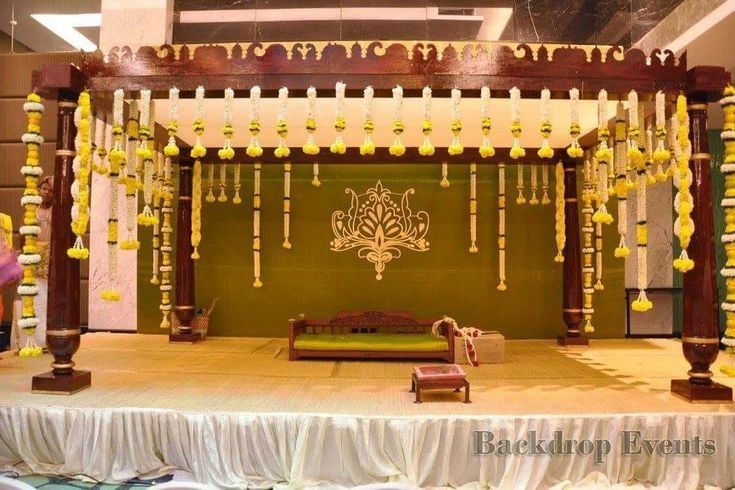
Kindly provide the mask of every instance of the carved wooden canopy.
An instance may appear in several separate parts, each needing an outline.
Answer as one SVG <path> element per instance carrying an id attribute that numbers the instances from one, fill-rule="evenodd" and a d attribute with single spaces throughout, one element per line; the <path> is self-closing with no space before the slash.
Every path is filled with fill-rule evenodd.
<path id="1" fill-rule="evenodd" d="M 651 94 L 660 89 L 674 94 L 686 88 L 687 69 L 685 53 L 677 59 L 672 52 L 655 50 L 648 56 L 638 49 L 624 51 L 622 47 L 602 46 L 538 45 L 477 42 L 456 42 L 341 41 L 337 42 L 248 43 L 244 44 L 142 47 L 135 53 L 129 47 L 115 48 L 106 56 L 99 52 L 84 55 L 83 68 L 90 90 L 99 91 L 152 89 L 158 97 L 175 84 L 186 98 L 199 84 L 214 92 L 231 87 L 242 94 L 258 84 L 267 95 L 286 85 L 293 96 L 303 96 L 311 84 L 328 96 L 337 81 L 345 81 L 349 95 L 360 95 L 363 88 L 372 84 L 378 96 L 388 94 L 389 89 L 400 83 L 406 96 L 416 96 L 424 86 L 431 86 L 437 96 L 447 95 L 450 88 L 459 88 L 469 96 L 486 84 L 495 92 L 493 96 L 506 97 L 509 89 L 516 86 L 531 96 L 546 87 L 561 98 L 572 87 L 580 88 L 583 97 L 594 98 L 602 87 L 612 94 L 635 90 L 642 94 Z"/>

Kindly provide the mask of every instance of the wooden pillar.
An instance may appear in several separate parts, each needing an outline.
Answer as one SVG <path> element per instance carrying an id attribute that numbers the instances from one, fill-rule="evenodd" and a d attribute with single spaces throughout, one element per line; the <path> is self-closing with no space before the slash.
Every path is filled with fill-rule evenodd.
<path id="1" fill-rule="evenodd" d="M 726 82 L 722 68 L 719 81 L 708 78 L 718 73 L 711 73 L 709 67 L 697 67 L 689 71 L 688 111 L 690 119 L 690 136 L 692 153 L 689 163 L 693 181 L 690 189 L 693 199 L 693 218 L 695 230 L 687 250 L 695 265 L 693 269 L 683 275 L 683 324 L 682 343 L 684 356 L 691 366 L 687 379 L 671 380 L 671 392 L 690 401 L 732 401 L 732 388 L 712 381 L 711 365 L 719 354 L 718 299 L 715 274 L 717 270 L 715 259 L 711 170 L 707 128 L 707 101 L 719 97 Z M 704 81 L 714 82 L 714 90 L 707 90 Z"/>
<path id="2" fill-rule="evenodd" d="M 176 231 L 175 305 L 173 310 L 180 324 L 179 332 L 169 334 L 169 342 L 193 343 L 201 340 L 200 334 L 191 331 L 191 324 L 196 314 L 195 287 L 195 276 L 194 261 L 191 257 L 193 250 L 191 243 L 193 163 L 191 159 L 181 157 L 179 163 L 179 186 Z"/>
<path id="3" fill-rule="evenodd" d="M 47 346 L 54 358 L 51 371 L 32 377 L 32 392 L 37 393 L 70 394 L 91 386 L 91 372 L 74 370 L 73 354 L 79 349 L 81 339 L 80 318 L 80 261 L 67 258 L 67 250 L 74 245 L 75 236 L 71 230 L 71 208 L 73 203 L 71 188 L 74 179 L 72 164 L 75 155 L 74 142 L 76 131 L 74 124 L 74 113 L 83 83 L 81 74 L 73 65 L 48 65 L 34 75 L 34 84 L 44 92 L 51 89 L 58 101 L 58 123 L 54 173 L 54 184 L 50 252 L 50 267 L 48 280 Z"/>
<path id="4" fill-rule="evenodd" d="M 574 345 L 588 345 L 588 339 L 581 334 L 580 327 L 583 316 L 582 312 L 583 302 L 581 258 L 580 235 L 576 176 L 577 166 L 580 160 L 565 156 L 563 161 L 564 173 L 565 227 L 566 242 L 564 250 L 562 298 L 563 320 L 567 328 L 565 334 L 558 336 L 558 344 L 563 346 Z"/>

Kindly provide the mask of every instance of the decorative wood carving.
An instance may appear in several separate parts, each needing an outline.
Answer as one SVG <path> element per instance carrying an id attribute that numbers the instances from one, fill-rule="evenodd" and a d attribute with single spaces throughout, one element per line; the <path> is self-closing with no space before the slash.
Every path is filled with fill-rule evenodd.
<path id="1" fill-rule="evenodd" d="M 624 50 L 619 46 L 585 46 L 493 43 L 485 42 L 417 42 L 413 45 L 397 41 L 341 41 L 337 42 L 310 42 L 183 45 L 139 48 L 135 54 L 129 47 L 113 48 L 106 57 L 100 51 L 83 55 L 83 71 L 88 76 L 90 88 L 97 91 L 111 91 L 116 89 L 164 91 L 175 85 L 182 90 L 182 98 L 201 84 L 213 92 L 230 87 L 241 92 L 259 84 L 266 94 L 286 85 L 293 96 L 305 96 L 305 91 L 311 84 L 326 95 L 334 91 L 335 82 L 342 80 L 347 83 L 348 91 L 356 95 L 367 85 L 372 85 L 380 95 L 399 83 L 407 96 L 417 96 L 424 86 L 431 86 L 438 97 L 454 87 L 471 92 L 487 85 L 504 97 L 513 85 L 528 92 L 537 92 L 545 86 L 563 98 L 567 90 L 576 86 L 585 88 L 582 96 L 594 97 L 602 87 L 612 93 L 625 93 L 632 89 L 651 94 L 660 89 L 675 93 L 685 88 L 686 55 L 677 58 L 669 51 L 654 50 L 649 57 L 637 49 Z"/>

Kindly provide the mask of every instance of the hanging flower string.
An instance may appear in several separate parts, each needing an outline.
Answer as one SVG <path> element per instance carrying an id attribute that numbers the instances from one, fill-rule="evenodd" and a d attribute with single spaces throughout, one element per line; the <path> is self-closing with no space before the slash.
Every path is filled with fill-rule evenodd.
<path id="1" fill-rule="evenodd" d="M 205 199 L 207 203 L 212 203 L 216 201 L 214 193 L 214 187 L 215 183 L 214 178 L 214 165 L 209 165 L 208 170 L 207 187 L 208 191 Z"/>
<path id="2" fill-rule="evenodd" d="M 583 174 L 584 177 L 582 195 L 582 205 L 583 225 L 581 229 L 583 236 L 583 246 L 582 250 L 583 258 L 583 307 L 582 311 L 585 322 L 584 327 L 584 331 L 588 333 L 594 332 L 594 328 L 592 322 L 592 318 L 594 313 L 593 304 L 593 296 L 594 292 L 593 281 L 594 268 L 592 263 L 592 259 L 595 251 L 593 244 L 593 238 L 594 228 L 592 218 L 594 210 L 592 206 L 593 194 L 594 194 L 593 175 L 590 161 L 585 159 Z"/>
<path id="3" fill-rule="evenodd" d="M 478 248 L 476 244 L 477 238 L 477 166 L 474 162 L 470 164 L 470 234 L 471 244 L 469 250 L 470 254 L 478 253 Z"/>
<path id="4" fill-rule="evenodd" d="M 152 127 L 150 126 L 151 96 L 150 90 L 141 90 L 140 95 L 140 111 L 139 146 L 137 150 L 137 157 L 143 161 L 143 186 L 144 206 L 143 210 L 137 217 L 137 223 L 142 226 L 154 226 L 158 221 L 154 215 L 151 207 L 153 195 L 154 153 L 151 147 Z"/>
<path id="5" fill-rule="evenodd" d="M 389 148 L 390 155 L 399 157 L 405 154 L 406 148 L 401 139 L 401 136 L 404 131 L 404 125 L 402 117 L 403 99 L 403 90 L 401 86 L 397 86 L 392 89 L 393 103 L 393 125 L 392 130 L 394 134 L 394 142 Z"/>
<path id="6" fill-rule="evenodd" d="M 307 108 L 305 124 L 305 128 L 307 132 L 307 138 L 305 143 L 302 147 L 303 153 L 307 155 L 317 155 L 320 151 L 319 146 L 315 143 L 314 134 L 317 128 L 315 116 L 315 108 L 317 96 L 316 89 L 311 85 L 307 90 Z"/>
<path id="7" fill-rule="evenodd" d="M 288 135 L 287 110 L 288 102 L 288 89 L 285 87 L 281 87 L 278 92 L 276 129 L 277 135 L 277 146 L 273 154 L 278 158 L 288 158 L 290 155 L 290 149 L 288 146 L 286 139 Z"/>
<path id="8" fill-rule="evenodd" d="M 506 263 L 505 265 L 506 245 L 505 214 L 506 203 L 505 192 L 505 163 L 499 163 L 498 166 L 498 254 L 499 282 L 496 288 L 500 292 L 507 290 L 507 286 L 505 282 L 506 278 Z"/>
<path id="9" fill-rule="evenodd" d="M 675 259 L 673 265 L 678 271 L 685 273 L 693 269 L 694 261 L 689 258 L 687 251 L 695 227 L 691 214 L 693 210 L 693 201 L 690 189 L 692 182 L 692 174 L 689 168 L 689 160 L 691 156 L 691 145 L 689 139 L 689 117 L 687 111 L 687 101 L 685 95 L 678 95 L 676 108 L 678 127 L 677 132 L 678 136 L 677 153 L 678 170 L 674 177 L 674 184 L 678 189 L 673 203 L 678 216 L 674 223 L 674 233 L 678 238 L 682 250 L 679 257 Z"/>
<path id="10" fill-rule="evenodd" d="M 44 109 L 40 96 L 33 92 L 27 96 L 23 107 L 27 117 L 27 131 L 22 137 L 22 141 L 26 146 L 26 162 L 20 169 L 25 181 L 24 191 L 20 202 L 24 210 L 23 217 L 23 224 L 19 231 L 23 239 L 22 253 L 18 255 L 18 260 L 23 270 L 23 275 L 17 290 L 22 299 L 22 310 L 21 317 L 17 321 L 18 327 L 22 329 L 27 337 L 26 344 L 20 350 L 19 354 L 23 357 L 36 357 L 42 355 L 42 348 L 35 343 L 34 334 L 39 322 L 35 312 L 34 299 L 39 292 L 36 276 L 36 269 L 41 260 L 40 251 L 36 240 L 40 232 L 36 210 L 42 201 L 38 191 L 38 181 L 43 173 L 40 163 L 40 148 L 44 141 L 41 135 L 41 119 Z"/>
<path id="11" fill-rule="evenodd" d="M 176 135 L 178 131 L 179 90 L 173 86 L 169 91 L 170 110 L 169 115 L 168 132 L 169 138 L 164 150 L 165 159 L 164 163 L 163 182 L 160 194 L 162 202 L 161 211 L 162 215 L 161 238 L 161 264 L 159 268 L 161 277 L 159 289 L 161 293 L 161 303 L 159 307 L 162 314 L 161 329 L 169 329 L 171 325 L 170 316 L 172 307 L 171 302 L 171 292 L 172 288 L 171 281 L 172 265 L 171 254 L 173 250 L 171 237 L 173 232 L 172 220 L 173 204 L 173 187 L 171 177 L 172 160 L 179 156 L 180 151 L 176 143 Z"/>
<path id="12" fill-rule="evenodd" d="M 482 139 L 481 144 L 479 148 L 479 152 L 482 158 L 492 158 L 495 154 L 495 150 L 491 143 L 489 135 L 492 127 L 492 120 L 489 115 L 490 93 L 490 89 L 486 86 L 482 86 L 481 91 L 480 107 Z"/>
<path id="13" fill-rule="evenodd" d="M 334 154 L 344 155 L 346 151 L 346 146 L 343 139 L 343 133 L 346 128 L 346 122 L 344 114 L 346 84 L 342 82 L 337 82 L 335 88 L 335 119 L 334 128 L 336 133 L 335 140 L 330 147 L 330 152 Z"/>
<path id="14" fill-rule="evenodd" d="M 469 363 L 475 367 L 479 366 L 479 362 L 476 350 L 474 346 L 473 339 L 482 336 L 485 332 L 473 327 L 459 327 L 456 321 L 452 318 L 446 316 L 432 325 L 432 334 L 436 337 L 444 338 L 441 328 L 444 324 L 449 326 L 448 334 L 462 339 L 462 343 L 464 347 L 466 357 Z"/>
<path id="15" fill-rule="evenodd" d="M 521 205 L 526 203 L 526 199 L 524 195 L 524 191 L 525 187 L 523 165 L 519 163 L 516 165 L 517 169 L 517 186 L 518 196 L 516 200 L 517 204 Z"/>
<path id="16" fill-rule="evenodd" d="M 375 128 L 373 118 L 373 106 L 374 92 L 373 87 L 369 86 L 364 89 L 363 94 L 364 111 L 363 124 L 364 137 L 363 142 L 360 146 L 360 155 L 374 155 L 375 151 L 375 145 L 373 141 L 372 136 Z"/>
<path id="17" fill-rule="evenodd" d="M 418 151 L 421 156 L 430 156 L 435 154 L 435 146 L 431 143 L 430 136 L 432 132 L 431 106 L 432 96 L 432 90 L 429 86 L 423 88 L 422 95 L 422 104 L 423 114 L 422 131 L 424 138 L 422 144 L 419 146 Z"/>
<path id="18" fill-rule="evenodd" d="M 462 123 L 460 113 L 461 91 L 455 88 L 451 90 L 451 115 L 452 119 L 451 124 L 452 140 L 448 148 L 449 155 L 455 156 L 463 153 L 464 148 L 460 140 L 460 134 L 462 130 Z"/>
<path id="19" fill-rule="evenodd" d="M 546 164 L 541 166 L 542 174 L 542 194 L 541 205 L 547 205 L 551 203 L 551 200 L 549 196 L 549 166 L 550 165 Z"/>
<path id="20" fill-rule="evenodd" d="M 92 148 L 93 152 L 93 171 L 101 175 L 106 175 L 109 173 L 109 169 L 106 163 L 107 153 L 106 144 L 110 142 L 107 136 L 106 129 L 108 126 L 103 115 L 96 119 L 95 140 Z"/>
<path id="21" fill-rule="evenodd" d="M 549 142 L 549 138 L 552 131 L 552 125 L 550 119 L 550 90 L 544 88 L 541 92 L 540 102 L 541 122 L 540 131 L 542 138 L 542 143 L 537 153 L 540 159 L 552 159 L 554 155 L 554 151 Z"/>
<path id="22" fill-rule="evenodd" d="M 76 150 L 76 155 L 73 162 L 73 168 L 75 179 L 71 189 L 73 201 L 71 212 L 72 221 L 71 228 L 76 237 L 74 245 L 67 250 L 67 255 L 71 258 L 79 260 L 86 260 L 89 256 L 89 249 L 83 244 L 83 236 L 87 231 L 89 220 L 89 206 L 90 188 L 89 183 L 91 164 L 91 149 L 90 126 L 91 103 L 89 92 L 85 90 L 79 95 L 78 106 L 75 112 L 75 124 L 77 128 L 77 135 L 75 140 Z"/>
<path id="23" fill-rule="evenodd" d="M 726 263 L 719 273 L 724 277 L 726 286 L 726 296 L 721 306 L 726 316 L 726 329 L 722 338 L 722 343 L 726 346 L 726 350 L 729 355 L 729 363 L 721 367 L 721 371 L 729 376 L 735 376 L 735 88 L 729 84 L 725 89 L 720 104 L 723 110 L 725 119 L 721 136 L 724 146 L 724 163 L 719 167 L 724 176 L 724 194 L 721 204 L 724 210 L 725 218 L 725 224 L 721 239 L 724 245 L 726 256 Z"/>
<path id="24" fill-rule="evenodd" d="M 311 85 L 307 90 L 307 111 L 305 125 L 307 132 L 307 140 L 301 149 L 305 154 L 315 156 L 320 152 L 320 148 L 316 143 L 313 135 L 317 128 L 315 116 L 315 110 L 317 95 L 316 89 Z M 312 185 L 318 187 L 322 184 L 319 180 L 319 166 L 318 162 L 314 162 L 312 166 L 313 179 L 312 180 Z M 344 86 L 342 89 L 342 106 L 344 103 Z M 342 117 L 342 129 L 344 129 L 344 117 Z M 337 88 L 339 90 L 340 83 L 338 81 Z M 334 150 L 340 150 L 335 145 Z M 335 121 L 335 128 L 338 126 Z M 329 151 L 332 151 L 331 146 Z M 341 134 L 339 138 L 341 141 Z M 343 106 L 341 110 L 343 111 Z"/>
<path id="25" fill-rule="evenodd" d="M 510 152 L 510 157 L 514 159 L 525 157 L 526 153 L 520 142 L 520 138 L 522 131 L 520 117 L 520 100 L 521 96 L 519 88 L 514 87 L 509 91 L 510 95 L 511 129 L 511 132 L 513 136 L 513 143 Z"/>
<path id="26" fill-rule="evenodd" d="M 220 193 L 218 197 L 218 202 L 227 202 L 226 187 L 227 164 L 234 159 L 235 151 L 230 143 L 234 135 L 233 119 L 234 105 L 234 92 L 231 88 L 227 88 L 224 93 L 224 124 L 222 130 L 224 138 L 223 147 L 218 152 L 218 156 L 222 162 L 220 168 Z"/>
<path id="27" fill-rule="evenodd" d="M 109 152 L 109 188 L 110 196 L 107 234 L 108 254 L 107 288 L 100 294 L 102 299 L 108 301 L 120 301 L 120 294 L 117 287 L 117 270 L 118 232 L 119 228 L 118 221 L 119 204 L 118 199 L 119 193 L 118 188 L 121 172 L 124 167 L 126 155 L 124 149 L 123 112 L 124 92 L 118 89 L 114 92 L 113 101 L 113 112 L 112 137 L 111 148 Z"/>
<path id="28" fill-rule="evenodd" d="M 448 161 L 442 161 L 441 168 L 441 175 L 440 186 L 443 188 L 447 188 L 450 186 L 450 182 L 448 179 Z M 430 110 L 430 99 L 424 98 L 425 121 L 428 120 L 430 124 L 430 119 L 426 119 L 430 116 L 426 115 L 427 109 Z M 429 96 L 431 95 L 431 91 L 427 86 L 424 90 L 424 94 L 426 94 L 426 90 L 428 89 Z M 426 139 L 428 142 L 428 135 L 426 132 L 426 126 L 424 126 L 424 134 L 426 134 Z M 433 154 L 434 150 L 433 145 L 432 147 L 431 154 Z M 429 133 L 431 132 L 431 128 L 429 123 Z"/>
<path id="29" fill-rule="evenodd" d="M 554 261 L 558 262 L 564 262 L 564 257 L 563 253 L 565 246 L 566 239 L 565 230 L 565 212 L 564 189 L 564 169 L 562 163 L 558 162 L 555 167 L 555 177 L 556 181 L 555 198 L 556 213 L 555 216 L 555 228 L 556 234 L 555 236 L 557 251 Z"/>
<path id="30" fill-rule="evenodd" d="M 240 194 L 241 182 L 241 166 L 238 164 L 234 165 L 233 186 L 235 192 L 232 200 L 233 204 L 240 204 L 242 201 Z"/>
<path id="31" fill-rule="evenodd" d="M 137 201 L 136 197 L 137 189 L 137 179 L 136 175 L 137 161 L 137 153 L 139 134 L 138 116 L 139 112 L 137 101 L 131 100 L 129 107 L 129 112 L 126 131 L 127 135 L 127 142 L 125 163 L 121 168 L 121 174 L 120 178 L 121 182 L 125 187 L 126 205 L 126 239 L 120 243 L 121 250 L 138 250 L 140 246 L 139 241 L 135 239 L 137 206 Z"/>
<path id="32" fill-rule="evenodd" d="M 529 202 L 530 205 L 538 205 L 539 201 L 537 197 L 538 179 L 537 175 L 538 165 L 533 163 L 530 168 L 530 188 L 531 196 Z"/>
<path id="33" fill-rule="evenodd" d="M 201 223 L 202 189 L 201 160 L 206 154 L 206 147 L 203 146 L 201 139 L 205 128 L 203 116 L 205 89 L 200 85 L 195 92 L 195 101 L 193 130 L 196 135 L 195 143 L 190 154 L 191 158 L 195 159 L 193 170 L 192 197 L 191 234 L 191 244 L 194 252 L 190 255 L 193 260 L 198 260 L 200 256 L 198 249 L 201 239 Z"/>
<path id="34" fill-rule="evenodd" d="M 248 128 L 251 135 L 251 138 L 246 149 L 246 154 L 252 158 L 258 158 L 263 155 L 263 150 L 259 142 L 258 137 L 261 130 L 260 111 L 260 104 L 261 90 L 259 86 L 253 86 L 250 91 L 249 99 L 250 103 L 250 116 Z"/>
<path id="35" fill-rule="evenodd" d="M 284 184 L 283 207 L 283 226 L 284 240 L 282 245 L 284 249 L 291 249 L 292 245 L 289 240 L 290 236 L 290 213 L 291 191 L 291 173 L 292 167 L 290 162 L 286 162 L 284 165 Z"/>
<path id="36" fill-rule="evenodd" d="M 618 258 L 627 258 L 631 252 L 626 243 L 627 225 L 627 195 L 628 191 L 627 182 L 626 151 L 626 142 L 624 113 L 622 107 L 622 103 L 619 103 L 616 118 L 615 131 L 616 151 L 614 152 L 616 181 L 615 188 L 615 194 L 617 198 L 618 212 L 618 225 L 619 243 L 614 252 L 614 256 Z"/>
<path id="37" fill-rule="evenodd" d="M 261 276 L 260 249 L 261 251 L 260 223 L 261 201 L 261 164 L 257 161 L 254 165 L 253 202 L 253 254 L 254 280 L 253 287 L 258 288 L 262 287 Z"/>
<path id="38" fill-rule="evenodd" d="M 579 91 L 577 88 L 573 88 L 569 91 L 570 101 L 570 130 L 571 144 L 567 149 L 567 153 L 570 158 L 583 158 L 584 152 L 579 143 L 578 139 L 580 135 L 579 114 Z"/>
<path id="39" fill-rule="evenodd" d="M 163 188 L 165 164 L 165 157 L 160 151 L 156 153 L 156 178 L 153 190 L 153 213 L 156 221 L 153 226 L 152 243 L 152 276 L 150 282 L 153 285 L 160 286 L 159 270 L 160 264 L 160 231 L 161 209 L 161 196 Z"/>
<path id="40" fill-rule="evenodd" d="M 653 308 L 653 304 L 651 300 L 647 298 L 646 292 L 647 280 L 647 246 L 648 238 L 647 215 L 646 211 L 647 201 L 646 197 L 647 189 L 647 183 L 646 166 L 643 159 L 638 159 L 637 173 L 636 229 L 637 259 L 637 287 L 639 290 L 638 298 L 632 302 L 631 307 L 634 311 L 641 312 L 645 312 Z"/>
<path id="41" fill-rule="evenodd" d="M 607 211 L 607 203 L 609 199 L 607 181 L 608 171 L 608 167 L 611 163 L 613 158 L 613 153 L 612 149 L 608 147 L 608 141 L 610 134 L 608 127 L 608 116 L 607 111 L 608 99 L 606 90 L 602 89 L 598 95 L 598 144 L 595 156 L 599 170 L 597 174 L 597 192 L 599 196 L 599 205 L 592 218 L 593 222 L 597 224 L 611 224 L 614 220 L 613 216 Z"/>

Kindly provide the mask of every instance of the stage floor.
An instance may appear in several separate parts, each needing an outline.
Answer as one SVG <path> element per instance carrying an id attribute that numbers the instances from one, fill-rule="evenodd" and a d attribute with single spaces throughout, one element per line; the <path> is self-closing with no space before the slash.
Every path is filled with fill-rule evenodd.
<path id="1" fill-rule="evenodd" d="M 409 391 L 411 368 L 419 362 L 342 361 L 288 361 L 287 339 L 211 337 L 196 345 L 171 345 L 164 336 L 128 334 L 92 333 L 83 336 L 81 349 L 74 358 L 78 368 L 92 370 L 92 387 L 72 396 L 31 394 L 31 376 L 48 370 L 52 357 L 47 354 L 37 359 L 22 359 L 6 351 L 0 358 L 0 384 L 3 394 L 0 406 L 106 408 L 133 407 L 205 412 L 291 413 L 396 417 L 420 415 L 529 415 L 735 412 L 733 404 L 690 404 L 670 394 L 669 385 L 672 378 L 684 378 L 689 367 L 682 355 L 680 341 L 665 339 L 592 340 L 590 347 L 560 348 L 551 340 L 507 341 L 507 363 L 465 367 L 471 384 L 472 404 L 461 404 L 461 395 L 442 391 L 425 393 L 423 404 L 412 404 L 414 397 Z M 724 360 L 723 353 L 712 368 L 717 381 L 735 387 L 735 380 L 721 375 L 718 368 Z"/>

